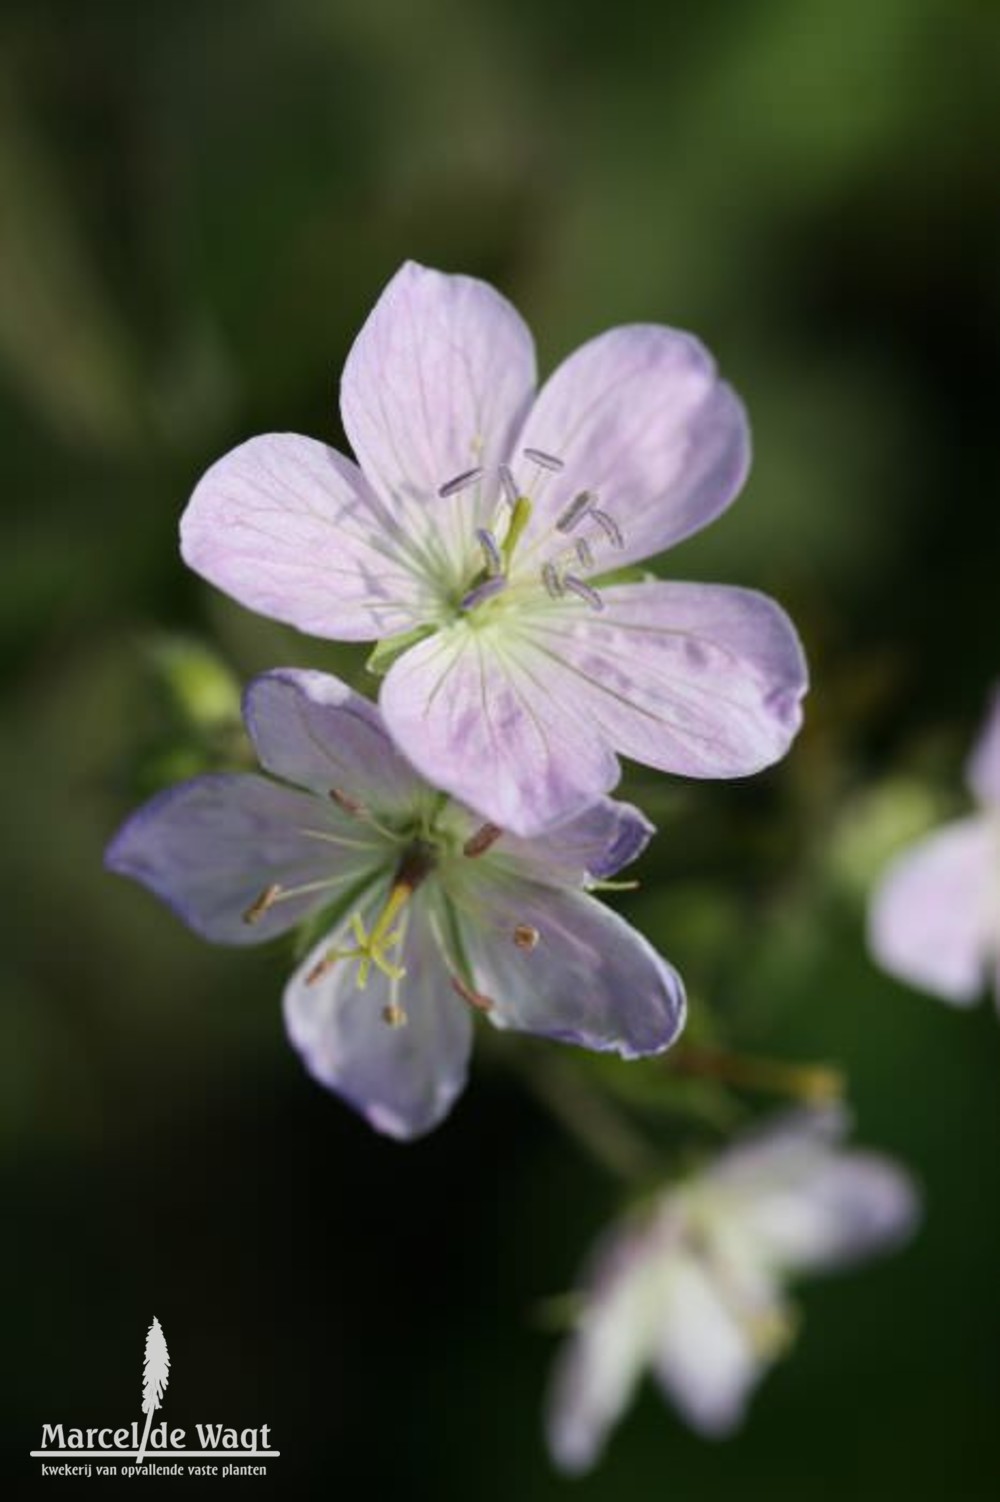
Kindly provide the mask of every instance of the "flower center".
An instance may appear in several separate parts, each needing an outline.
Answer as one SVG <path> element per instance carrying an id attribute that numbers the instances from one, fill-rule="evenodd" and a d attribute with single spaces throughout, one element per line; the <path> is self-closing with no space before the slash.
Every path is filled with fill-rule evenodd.
<path id="1" fill-rule="evenodd" d="M 620 551 L 624 545 L 623 534 L 612 516 L 598 506 L 598 493 L 583 489 L 564 507 L 547 533 L 534 540 L 527 556 L 540 556 L 536 577 L 552 601 L 571 595 L 597 611 L 605 605 L 597 589 L 583 577 L 595 568 L 595 554 L 606 545 Z M 522 488 L 509 465 L 500 465 L 498 472 L 502 494 L 501 511 L 489 528 L 476 528 L 475 537 L 484 562 L 458 603 L 461 613 L 470 614 L 509 591 L 514 558 L 536 503 L 528 491 L 539 486 L 549 474 L 563 471 L 562 459 L 535 448 L 525 448 L 522 455 L 536 470 L 531 486 Z M 478 483 L 484 472 L 481 466 L 461 473 L 441 486 L 438 493 L 441 498 L 452 496 Z"/>

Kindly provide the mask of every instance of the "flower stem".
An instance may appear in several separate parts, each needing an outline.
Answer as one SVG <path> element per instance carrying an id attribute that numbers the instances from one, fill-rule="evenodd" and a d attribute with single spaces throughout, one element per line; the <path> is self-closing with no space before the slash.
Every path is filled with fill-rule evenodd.
<path id="1" fill-rule="evenodd" d="M 682 1044 L 674 1047 L 664 1061 L 667 1068 L 679 1074 L 715 1080 L 738 1087 L 795 1098 L 811 1105 L 829 1104 L 842 1098 L 845 1091 L 844 1077 L 840 1071 L 825 1065 L 790 1063 L 780 1060 L 745 1055 L 696 1044 Z"/>
<path id="2" fill-rule="evenodd" d="M 593 1158 L 617 1177 L 633 1182 L 653 1177 L 661 1166 L 655 1152 L 603 1095 L 589 1086 L 574 1068 L 558 1060 L 529 1058 L 523 1054 L 518 1060 L 518 1067 L 536 1095 L 552 1114 L 591 1154 Z"/>

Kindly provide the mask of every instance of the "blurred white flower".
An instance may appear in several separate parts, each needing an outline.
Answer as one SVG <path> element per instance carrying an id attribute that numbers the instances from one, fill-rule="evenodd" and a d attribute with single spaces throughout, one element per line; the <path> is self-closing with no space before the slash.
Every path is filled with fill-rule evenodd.
<path id="1" fill-rule="evenodd" d="M 548 1444 L 558 1466 L 577 1473 L 592 1467 L 647 1367 L 688 1424 L 706 1436 L 725 1436 L 739 1425 L 753 1388 L 791 1341 L 795 1323 L 784 1285 L 795 1274 L 843 1267 L 900 1244 L 912 1231 L 919 1215 L 918 1198 L 910 1176 L 894 1162 L 875 1154 L 841 1148 L 846 1119 L 832 1110 L 794 1114 L 729 1149 L 698 1175 L 661 1194 L 645 1212 L 613 1227 L 600 1243 L 586 1275 L 578 1324 L 556 1364 L 547 1417 Z"/>
<path id="2" fill-rule="evenodd" d="M 968 1005 L 978 1000 L 989 976 L 1000 999 L 1000 722 L 1000 689 L 994 691 L 991 709 L 966 767 L 966 780 L 979 806 L 977 813 L 949 822 L 907 848 L 890 864 L 874 894 L 869 911 L 869 947 L 877 963 L 889 973 L 954 1005 Z"/>

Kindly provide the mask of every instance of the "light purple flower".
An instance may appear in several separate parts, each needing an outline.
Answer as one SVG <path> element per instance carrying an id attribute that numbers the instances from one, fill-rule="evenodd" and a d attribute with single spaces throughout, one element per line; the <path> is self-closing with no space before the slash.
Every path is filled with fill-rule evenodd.
<path id="1" fill-rule="evenodd" d="M 965 769 L 969 786 L 980 807 L 978 812 L 946 824 L 904 851 L 891 863 L 875 891 L 869 910 L 869 945 L 875 959 L 887 972 L 954 1005 L 968 1005 L 979 999 L 988 980 L 1000 1001 L 1000 693 L 997 689 L 985 724 Z"/>
<path id="2" fill-rule="evenodd" d="M 564 1470 L 578 1472 L 593 1466 L 647 1367 L 688 1424 L 707 1437 L 723 1437 L 738 1427 L 755 1385 L 788 1346 L 795 1325 L 785 1286 L 791 1276 L 844 1267 L 899 1244 L 913 1230 L 919 1213 L 916 1192 L 906 1172 L 884 1157 L 839 1147 L 846 1123 L 839 1112 L 794 1114 L 731 1148 L 702 1173 L 665 1192 L 648 1209 L 613 1228 L 599 1245 L 586 1276 L 578 1325 L 557 1362 L 548 1411 L 548 1439 L 554 1459 Z"/>
<path id="3" fill-rule="evenodd" d="M 389 283 L 351 349 L 341 383 L 341 413 L 358 465 L 315 440 L 287 434 L 252 438 L 213 465 L 198 485 L 182 520 L 182 552 L 191 567 L 246 606 L 318 636 L 349 640 L 396 638 L 382 655 L 381 707 L 389 732 L 421 772 L 496 823 L 527 836 L 577 813 L 618 782 L 617 752 L 660 769 L 696 778 L 732 778 L 755 772 L 782 758 L 799 727 L 807 673 L 796 633 L 779 606 L 759 593 L 731 587 L 601 578 L 660 552 L 714 520 L 737 495 L 749 466 L 749 436 L 743 408 L 697 339 L 663 326 L 635 325 L 613 329 L 580 347 L 537 393 L 532 338 L 516 311 L 486 283 L 406 264 Z"/>
<path id="4" fill-rule="evenodd" d="M 286 987 L 284 1005 L 288 1033 L 312 1074 L 355 1106 L 378 1130 L 404 1140 L 425 1133 L 445 1116 L 465 1084 L 474 1010 L 491 1023 L 633 1058 L 665 1050 L 684 1025 L 684 993 L 679 977 L 636 931 L 585 891 L 634 859 L 647 844 L 653 827 L 631 806 L 604 798 L 542 840 L 528 841 L 487 824 L 422 780 L 393 746 L 374 706 L 331 676 L 282 669 L 254 679 L 245 695 L 244 716 L 265 775 L 211 774 L 181 784 L 153 798 L 127 821 L 108 847 L 107 865 L 149 887 L 201 936 L 223 944 L 256 944 L 313 917 L 317 924 L 313 947 Z"/>

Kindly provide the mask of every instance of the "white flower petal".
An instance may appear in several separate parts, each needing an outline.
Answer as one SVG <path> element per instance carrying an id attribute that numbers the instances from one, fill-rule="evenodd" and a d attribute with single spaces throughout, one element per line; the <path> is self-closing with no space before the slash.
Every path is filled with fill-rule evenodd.
<path id="1" fill-rule="evenodd" d="M 1000 937 L 1000 839 L 989 817 L 982 815 L 952 822 L 903 852 L 890 866 L 875 893 L 869 912 L 869 944 L 875 960 L 891 974 L 956 1005 L 975 1003 L 983 991 L 988 967 L 996 954 Z"/>
<path id="2" fill-rule="evenodd" d="M 402 947 L 388 957 L 406 967 L 406 976 L 397 984 L 373 966 L 364 990 L 358 988 L 356 962 L 342 959 L 317 980 L 307 978 L 330 948 L 350 949 L 355 942 L 347 921 L 317 945 L 290 980 L 284 995 L 286 1030 L 311 1074 L 359 1111 L 376 1130 L 403 1141 L 420 1137 L 442 1121 L 465 1086 L 472 1024 L 467 1010 L 452 989 L 431 930 L 424 892 L 416 893 L 401 924 L 405 929 Z M 370 932 L 388 890 L 385 885 L 365 897 L 360 914 Z M 390 1026 L 382 1016 L 387 1007 L 400 1005 L 408 1018 L 403 1026 Z"/>

